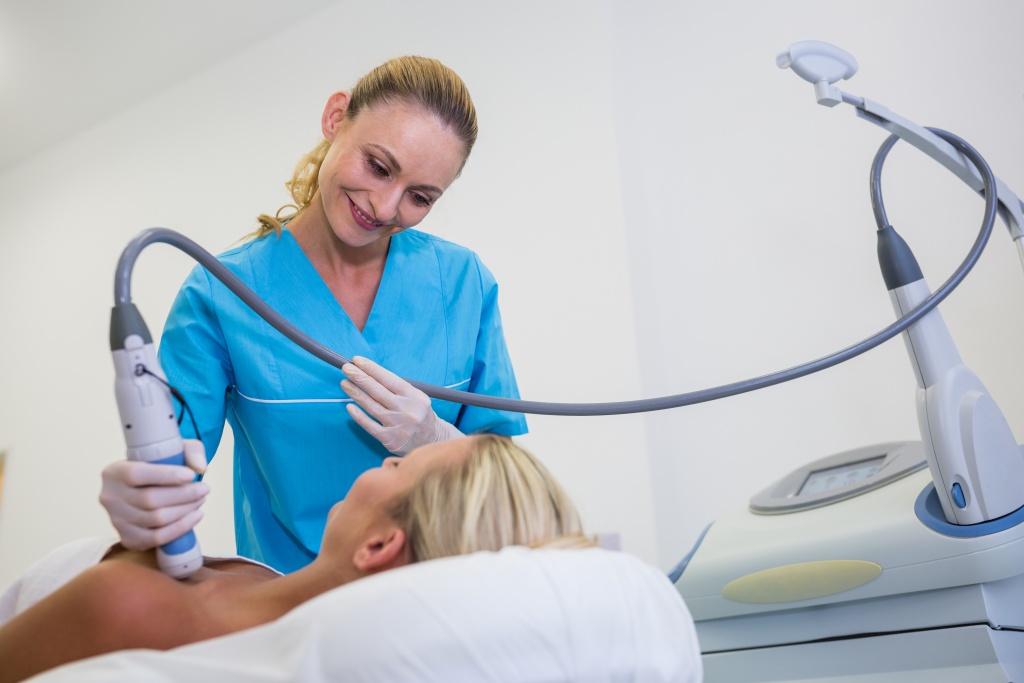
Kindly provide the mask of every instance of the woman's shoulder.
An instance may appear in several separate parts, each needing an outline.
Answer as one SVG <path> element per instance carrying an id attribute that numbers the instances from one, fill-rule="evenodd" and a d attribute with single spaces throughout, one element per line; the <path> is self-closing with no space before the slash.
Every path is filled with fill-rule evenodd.
<path id="1" fill-rule="evenodd" d="M 103 623 L 117 623 L 122 631 L 134 632 L 140 624 L 160 614 L 163 623 L 152 632 L 135 632 L 131 637 L 137 647 L 171 647 L 237 630 L 239 619 L 246 619 L 257 604 L 242 605 L 237 602 L 250 596 L 252 588 L 279 577 L 279 573 L 258 563 L 250 562 L 243 558 L 207 559 L 197 573 L 184 580 L 171 578 L 155 567 L 131 559 L 115 558 L 100 563 L 84 572 L 71 583 L 80 602 L 81 610 Z M 242 627 L 256 624 L 245 622 Z"/>
<path id="2" fill-rule="evenodd" d="M 441 237 L 413 229 L 408 229 L 391 238 L 398 239 L 406 244 L 407 248 L 414 249 L 430 250 L 434 252 L 441 258 L 462 262 L 480 262 L 479 256 L 473 250 Z"/>
<path id="3" fill-rule="evenodd" d="M 86 622 L 103 625 L 109 630 L 130 633 L 156 614 L 164 614 L 188 608 L 185 587 L 156 569 L 134 562 L 114 560 L 99 563 L 83 572 L 53 597 L 64 599 L 72 606 L 68 608 Z"/>
<path id="4" fill-rule="evenodd" d="M 90 537 L 69 542 L 55 549 L 36 562 L 0 595 L 0 625 L 32 606 L 57 590 L 87 569 L 99 563 L 102 559 L 117 542 L 115 538 L 97 537 Z"/>
<path id="5" fill-rule="evenodd" d="M 484 287 L 489 287 L 494 280 L 493 275 L 476 252 L 466 247 L 441 237 L 416 230 L 410 229 L 396 235 L 392 239 L 398 238 L 406 251 L 423 253 L 435 258 L 442 272 L 448 272 L 469 273 L 479 278 Z"/>
<path id="6" fill-rule="evenodd" d="M 284 235 L 272 234 L 234 244 L 227 249 L 216 253 L 215 257 L 218 262 L 252 289 L 254 273 L 271 268 L 275 258 L 281 258 L 282 242 L 286 239 Z M 185 288 L 199 288 L 205 291 L 212 286 L 216 287 L 219 279 L 212 274 L 208 268 L 201 263 L 196 263 L 185 282 Z"/>
<path id="7" fill-rule="evenodd" d="M 281 242 L 285 237 L 285 230 L 280 234 L 269 234 L 261 237 L 245 238 L 217 254 L 216 259 L 227 265 L 237 264 L 248 261 L 255 257 L 269 253 L 279 248 Z"/>

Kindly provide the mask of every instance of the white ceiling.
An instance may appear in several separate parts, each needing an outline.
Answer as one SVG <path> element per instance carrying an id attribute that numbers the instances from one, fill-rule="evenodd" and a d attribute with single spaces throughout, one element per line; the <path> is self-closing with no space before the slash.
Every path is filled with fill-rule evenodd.
<path id="1" fill-rule="evenodd" d="M 0 0 L 0 174 L 123 109 L 142 101 L 338 0 Z"/>

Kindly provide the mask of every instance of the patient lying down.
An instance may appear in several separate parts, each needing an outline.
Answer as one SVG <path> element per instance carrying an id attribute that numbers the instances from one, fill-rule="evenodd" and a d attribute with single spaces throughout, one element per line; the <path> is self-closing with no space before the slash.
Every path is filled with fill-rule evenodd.
<path id="1" fill-rule="evenodd" d="M 304 568 L 286 576 L 242 559 L 212 560 L 184 582 L 173 579 L 157 570 L 152 552 L 129 551 L 116 547 L 100 562 L 0 627 L 0 682 L 17 681 L 59 665 L 103 653 L 132 648 L 167 649 L 257 626 L 277 619 L 300 604 L 337 587 L 386 570 L 421 561 L 517 545 L 588 546 L 575 507 L 542 464 L 506 437 L 479 435 L 421 447 L 403 458 L 388 458 L 381 467 L 364 473 L 329 514 L 318 558 Z"/>

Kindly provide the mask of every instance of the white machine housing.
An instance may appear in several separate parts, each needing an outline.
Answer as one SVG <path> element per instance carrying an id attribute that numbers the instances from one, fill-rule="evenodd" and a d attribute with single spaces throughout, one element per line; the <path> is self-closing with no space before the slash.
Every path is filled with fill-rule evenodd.
<path id="1" fill-rule="evenodd" d="M 731 683 L 810 680 L 863 681 L 995 682 L 1024 681 L 1024 534 L 1024 524 L 968 527 L 975 536 L 953 536 L 960 528 L 934 518 L 927 525 L 916 510 L 932 489 L 930 471 L 921 468 L 903 477 L 864 487 L 861 493 L 833 503 L 802 508 L 790 499 L 790 513 L 758 514 L 744 506 L 713 523 L 696 549 L 676 583 L 695 620 L 708 683 L 720 681 Z M 876 446 L 877 454 L 908 448 L 924 463 L 924 448 L 919 441 Z M 856 458 L 864 459 L 864 449 L 857 449 Z"/>

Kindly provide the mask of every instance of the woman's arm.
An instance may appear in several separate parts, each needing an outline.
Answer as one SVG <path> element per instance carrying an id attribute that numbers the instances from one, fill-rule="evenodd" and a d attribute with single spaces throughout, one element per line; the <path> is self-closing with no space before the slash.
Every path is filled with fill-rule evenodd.
<path id="1" fill-rule="evenodd" d="M 226 389 L 234 384 L 234 373 L 214 299 L 212 276 L 198 265 L 181 286 L 166 320 L 158 350 L 159 361 L 168 379 L 186 398 L 192 416 L 184 415 L 180 425 L 183 437 L 203 440 L 208 459 L 214 457 L 223 432 L 226 413 Z M 195 433 L 191 417 L 194 417 L 199 433 Z"/>
<path id="2" fill-rule="evenodd" d="M 520 395 L 504 334 L 498 303 L 498 285 L 493 275 L 481 261 L 474 255 L 480 289 L 481 303 L 471 380 L 467 390 L 473 393 L 518 399 Z M 517 436 L 528 432 L 525 415 L 521 414 L 463 405 L 454 425 L 465 434 L 488 432 L 508 436 Z"/>
<path id="3" fill-rule="evenodd" d="M 46 598 L 13 619 L 0 629 L 0 683 L 21 680 L 59 665 L 96 655 L 128 648 L 166 649 L 211 636 L 204 633 L 210 626 L 202 611 L 202 601 L 193 600 L 189 585 L 174 580 L 151 568 L 129 561 L 113 560 L 103 562 L 87 570 Z"/>

